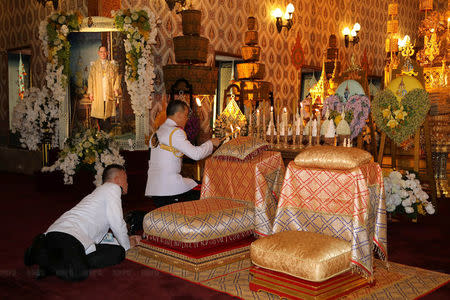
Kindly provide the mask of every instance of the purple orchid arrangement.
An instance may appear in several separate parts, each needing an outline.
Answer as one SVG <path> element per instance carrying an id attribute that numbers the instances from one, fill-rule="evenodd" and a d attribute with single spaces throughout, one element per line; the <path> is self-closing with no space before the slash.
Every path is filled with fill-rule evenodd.
<path id="1" fill-rule="evenodd" d="M 193 144 L 195 144 L 196 140 L 197 137 L 200 131 L 200 121 L 198 117 L 197 117 L 195 113 L 190 113 L 189 118 L 186 124 L 184 129 L 186 133 L 187 137 L 188 140 Z"/>
<path id="2" fill-rule="evenodd" d="M 353 95 L 347 100 L 340 96 L 336 94 L 326 98 L 322 111 L 322 116 L 324 117 L 328 109 L 329 111 L 331 119 L 334 119 L 337 115 L 342 113 L 343 110 L 347 113 L 345 118 L 349 123 L 351 131 L 351 139 L 357 137 L 364 127 L 370 111 L 370 101 L 368 97 L 364 95 Z"/>
<path id="3" fill-rule="evenodd" d="M 334 111 L 338 113 L 341 113 L 344 107 L 343 98 L 340 96 L 336 94 L 334 95 L 328 96 L 325 100 L 322 111 L 322 115 L 324 118 L 327 110 L 329 110 L 330 114 L 333 110 Z"/>
<path id="4" fill-rule="evenodd" d="M 366 124 L 366 121 L 369 116 L 370 108 L 370 101 L 368 97 L 364 95 L 354 95 L 350 97 L 345 105 L 345 112 L 353 112 L 353 118 L 350 124 L 351 134 L 351 139 L 355 138 L 362 130 Z"/>

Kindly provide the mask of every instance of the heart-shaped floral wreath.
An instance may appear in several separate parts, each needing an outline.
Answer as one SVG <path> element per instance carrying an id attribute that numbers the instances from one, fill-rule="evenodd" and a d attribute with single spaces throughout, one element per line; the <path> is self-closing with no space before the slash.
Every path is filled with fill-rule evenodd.
<path id="1" fill-rule="evenodd" d="M 379 92 L 372 103 L 372 114 L 378 128 L 387 134 L 389 138 L 399 145 L 413 135 L 416 131 L 423 123 L 430 108 L 430 101 L 427 92 L 423 89 L 414 89 L 408 92 L 404 97 L 399 100 L 392 91 L 386 89 L 386 90 Z"/>

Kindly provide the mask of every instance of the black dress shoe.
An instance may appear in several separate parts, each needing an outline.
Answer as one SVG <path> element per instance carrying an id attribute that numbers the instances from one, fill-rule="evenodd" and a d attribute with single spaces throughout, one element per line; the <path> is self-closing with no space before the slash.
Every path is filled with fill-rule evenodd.
<path id="1" fill-rule="evenodd" d="M 29 248 L 27 248 L 24 254 L 24 263 L 26 266 L 30 266 L 38 263 L 37 259 L 40 252 L 43 247 L 45 240 L 45 236 L 44 234 L 40 234 L 34 238 L 32 244 Z"/>
<path id="2" fill-rule="evenodd" d="M 24 256 L 24 264 L 27 266 L 31 266 L 35 264 L 35 263 L 32 257 L 32 251 L 31 247 L 30 247 L 26 249 Z"/>

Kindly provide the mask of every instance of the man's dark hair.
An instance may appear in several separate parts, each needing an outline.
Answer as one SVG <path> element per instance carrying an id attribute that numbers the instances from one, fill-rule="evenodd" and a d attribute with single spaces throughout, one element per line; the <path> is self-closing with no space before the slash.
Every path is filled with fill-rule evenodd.
<path id="1" fill-rule="evenodd" d="M 117 164 L 110 164 L 112 165 L 108 165 L 104 170 L 102 176 L 102 183 L 108 182 L 109 181 L 113 179 L 118 171 L 126 171 L 125 167 L 121 165 Z"/>
<path id="2" fill-rule="evenodd" d="M 172 116 L 176 113 L 180 111 L 184 111 L 185 109 L 189 109 L 189 107 L 184 101 L 178 100 L 174 100 L 169 102 L 167 107 L 166 112 L 167 117 Z"/>
<path id="3" fill-rule="evenodd" d="M 100 45 L 98 48 L 99 51 L 102 47 L 106 48 L 104 49 L 108 51 L 108 48 L 104 45 Z"/>

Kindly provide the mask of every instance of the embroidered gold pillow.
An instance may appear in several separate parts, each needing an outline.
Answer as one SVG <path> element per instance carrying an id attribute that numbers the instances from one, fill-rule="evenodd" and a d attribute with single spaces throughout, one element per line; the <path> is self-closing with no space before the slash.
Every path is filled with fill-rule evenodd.
<path id="1" fill-rule="evenodd" d="M 303 231 L 285 231 L 256 240 L 251 244 L 250 251 L 251 261 L 257 266 L 286 274 L 309 281 L 318 282 L 324 281 L 347 271 L 350 269 L 351 257 L 351 244 L 346 241 L 319 233 Z"/>
<path id="2" fill-rule="evenodd" d="M 296 165 L 306 168 L 318 168 L 322 169 L 345 170 L 352 169 L 373 161 L 372 155 L 368 152 L 359 148 L 347 147 L 325 146 L 315 146 L 306 149 L 297 155 L 294 161 Z"/>
<path id="3" fill-rule="evenodd" d="M 215 158 L 228 159 L 245 160 L 250 159 L 256 156 L 263 151 L 267 150 L 269 148 L 269 144 L 262 140 L 251 137 L 239 137 L 224 144 L 216 150 L 212 156 Z"/>

